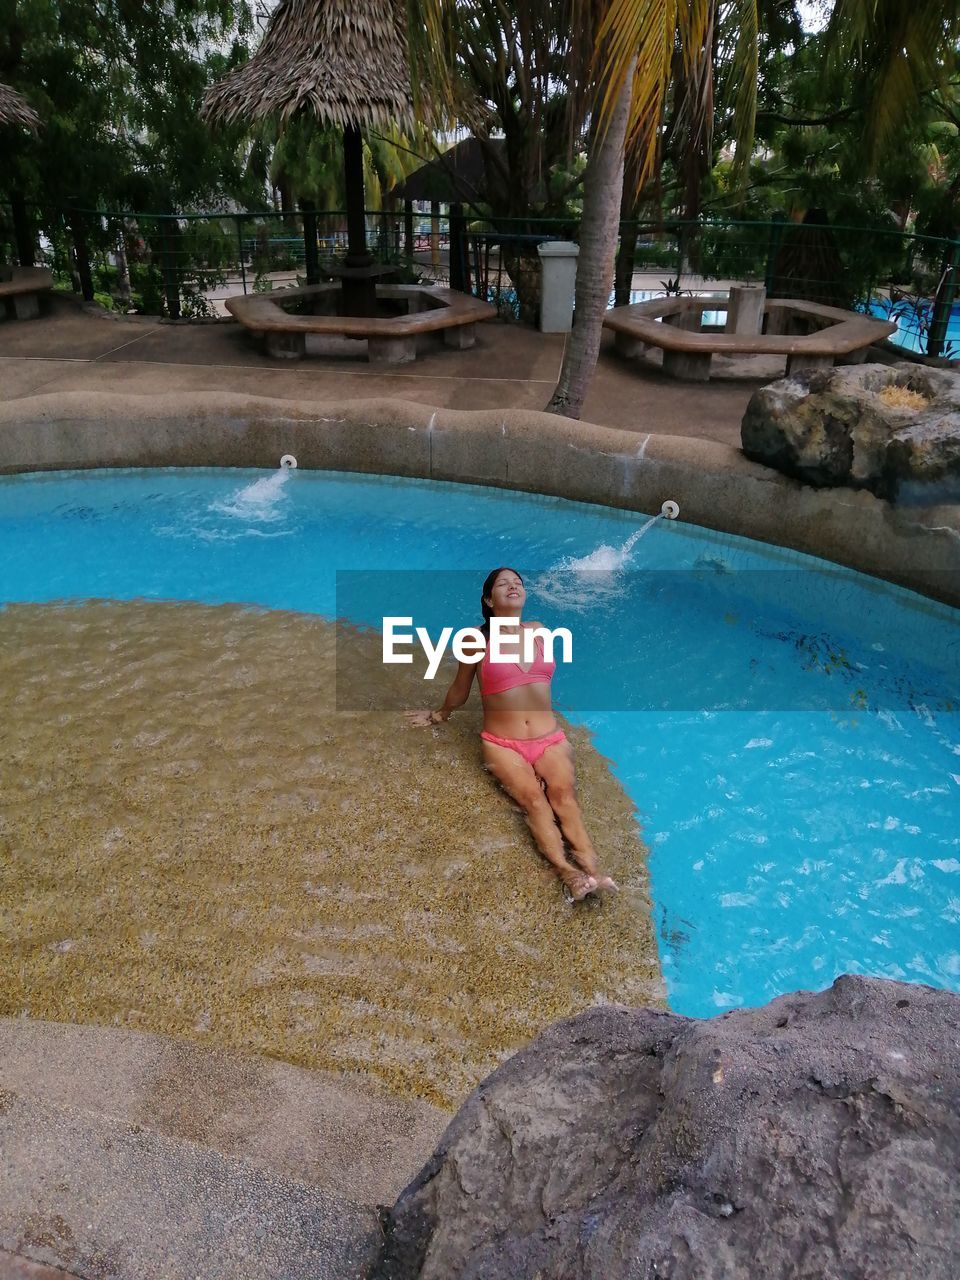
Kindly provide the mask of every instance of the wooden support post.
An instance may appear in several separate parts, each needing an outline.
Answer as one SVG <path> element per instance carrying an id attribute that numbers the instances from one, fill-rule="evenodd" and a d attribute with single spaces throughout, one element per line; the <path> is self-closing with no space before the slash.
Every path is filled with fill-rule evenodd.
<path id="1" fill-rule="evenodd" d="M 160 220 L 161 232 L 161 255 L 164 290 L 168 314 L 171 319 L 179 319 L 181 314 L 179 270 L 176 258 L 176 241 L 179 235 L 179 227 L 175 225 L 175 219 L 163 215 Z"/>
<path id="2" fill-rule="evenodd" d="M 693 353 L 665 349 L 663 355 L 663 370 L 666 375 L 680 380 L 709 382 L 712 357 L 712 353 Z"/>
<path id="3" fill-rule="evenodd" d="M 470 272 L 466 241 L 465 222 L 462 203 L 453 203 L 450 207 L 449 221 L 450 259 L 450 287 L 464 293 L 470 292 Z"/>
<path id="4" fill-rule="evenodd" d="M 445 347 L 457 349 L 467 349 L 474 346 L 476 325 L 472 324 L 466 324 L 442 330 Z"/>
<path id="5" fill-rule="evenodd" d="M 28 212 L 22 189 L 13 189 L 10 194 L 10 206 L 18 261 L 20 266 L 32 266 L 35 262 L 35 250 L 36 234 L 34 224 Z"/>
<path id="6" fill-rule="evenodd" d="M 832 368 L 834 364 L 834 357 L 828 354 L 824 355 L 808 353 L 789 355 L 786 365 L 786 373 L 788 377 L 799 372 L 815 371 Z"/>
<path id="7" fill-rule="evenodd" d="M 647 344 L 637 337 L 629 333 L 617 330 L 614 337 L 615 349 L 621 355 L 627 358 L 634 358 L 644 355 L 647 349 Z"/>
<path id="8" fill-rule="evenodd" d="M 764 286 L 751 285 L 735 285 L 730 287 L 727 309 L 725 332 L 750 335 L 758 335 L 762 333 L 766 295 Z"/>
<path id="9" fill-rule="evenodd" d="M 435 270 L 439 265 L 439 242 L 440 220 L 440 202 L 435 200 L 431 202 L 431 227 L 430 234 L 431 256 L 431 263 Z"/>
<path id="10" fill-rule="evenodd" d="M 415 335 L 399 337 L 368 338 L 368 362 L 373 363 L 401 364 L 415 361 L 417 340 Z"/>
<path id="11" fill-rule="evenodd" d="M 275 359 L 298 360 L 303 358 L 306 349 L 305 336 L 302 331 L 295 332 L 283 331 L 267 331 L 265 343 L 267 354 Z"/>
<path id="12" fill-rule="evenodd" d="M 305 258 L 305 273 L 308 286 L 318 284 L 320 280 L 318 246 L 316 204 L 311 200 L 301 200 Z"/>
<path id="13" fill-rule="evenodd" d="M 76 211 L 72 211 L 70 225 L 74 246 L 76 268 L 81 294 L 85 301 L 94 301 L 94 292 L 90 263 L 89 250 L 86 232 L 86 224 L 84 216 Z M 179 316 L 179 298 L 177 314 Z"/>
<path id="14" fill-rule="evenodd" d="M 404 202 L 404 256 L 409 259 L 413 258 L 414 250 L 413 209 L 413 201 L 407 198 Z"/>
<path id="15" fill-rule="evenodd" d="M 14 311 L 17 319 L 22 320 L 36 318 L 40 315 L 39 299 L 37 294 L 22 294 L 13 296 Z"/>

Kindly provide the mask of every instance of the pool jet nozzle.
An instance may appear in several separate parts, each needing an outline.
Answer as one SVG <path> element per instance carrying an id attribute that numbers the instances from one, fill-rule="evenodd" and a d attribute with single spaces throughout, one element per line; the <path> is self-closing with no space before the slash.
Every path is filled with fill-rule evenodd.
<path id="1" fill-rule="evenodd" d="M 296 457 L 290 454 L 284 454 L 280 460 L 280 467 L 286 469 L 295 469 L 299 466 Z"/>
<path id="2" fill-rule="evenodd" d="M 678 518 L 680 509 L 678 503 L 673 500 L 667 500 L 662 505 L 661 510 L 661 514 L 665 519 L 674 520 Z"/>

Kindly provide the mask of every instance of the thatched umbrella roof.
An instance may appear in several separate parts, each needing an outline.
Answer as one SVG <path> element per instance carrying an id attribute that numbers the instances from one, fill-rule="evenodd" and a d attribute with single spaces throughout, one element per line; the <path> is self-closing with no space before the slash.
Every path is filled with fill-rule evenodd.
<path id="1" fill-rule="evenodd" d="M 39 116 L 29 105 L 24 97 L 10 86 L 0 82 L 0 124 L 18 124 L 35 131 L 39 127 L 40 121 Z"/>
<path id="2" fill-rule="evenodd" d="M 261 45 L 251 59 L 205 92 L 201 113 L 210 121 L 228 123 L 270 116 L 284 120 L 301 111 L 315 116 L 320 123 L 344 128 L 411 124 L 413 117 L 402 0 L 282 0 L 272 14 Z"/>
<path id="3" fill-rule="evenodd" d="M 422 201 L 460 202 L 471 203 L 490 201 L 494 194 L 503 196 L 506 187 L 505 144 L 502 139 L 482 140 L 470 137 L 460 141 L 448 150 L 411 173 L 390 191 L 395 198 Z"/>

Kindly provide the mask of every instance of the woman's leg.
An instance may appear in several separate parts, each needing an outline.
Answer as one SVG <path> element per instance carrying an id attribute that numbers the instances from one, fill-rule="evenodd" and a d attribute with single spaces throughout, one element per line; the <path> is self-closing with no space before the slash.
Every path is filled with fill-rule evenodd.
<path id="1" fill-rule="evenodd" d="M 533 765 L 533 769 L 546 785 L 546 797 L 577 862 L 591 877 L 595 878 L 600 888 L 617 888 L 615 882 L 598 871 L 596 854 L 583 820 L 576 794 L 574 759 L 571 744 L 565 740 L 548 747 Z"/>
<path id="2" fill-rule="evenodd" d="M 552 807 L 544 795 L 539 779 L 532 766 L 513 750 L 482 740 L 483 759 L 487 768 L 524 812 L 525 819 L 538 848 L 577 901 L 597 887 L 593 877 L 572 865 L 565 857 L 562 838 Z"/>

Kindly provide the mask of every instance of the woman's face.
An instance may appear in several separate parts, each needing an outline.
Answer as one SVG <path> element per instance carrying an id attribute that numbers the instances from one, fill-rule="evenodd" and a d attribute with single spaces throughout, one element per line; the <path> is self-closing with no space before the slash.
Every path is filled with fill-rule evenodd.
<path id="1" fill-rule="evenodd" d="M 497 577 L 491 589 L 488 599 L 492 612 L 496 616 L 507 615 L 519 612 L 523 607 L 525 600 L 525 592 L 522 581 L 518 574 L 510 570 L 503 570 Z"/>

